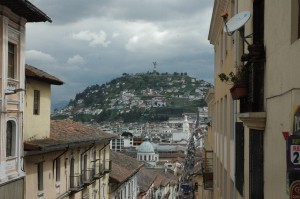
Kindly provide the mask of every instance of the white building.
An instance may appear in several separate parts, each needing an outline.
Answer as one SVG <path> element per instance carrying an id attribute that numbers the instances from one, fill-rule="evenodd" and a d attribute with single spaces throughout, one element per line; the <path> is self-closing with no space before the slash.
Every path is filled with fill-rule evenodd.
<path id="1" fill-rule="evenodd" d="M 155 150 L 153 146 L 149 141 L 147 135 L 144 141 L 137 149 L 137 159 L 141 161 L 143 161 L 154 166 L 156 166 L 156 164 L 159 160 L 159 154 L 155 152 Z"/>
<path id="2" fill-rule="evenodd" d="M 122 151 L 126 149 L 128 149 L 132 147 L 133 147 L 133 135 L 130 133 L 124 133 L 121 135 L 119 135 L 119 137 L 115 139 L 112 139 L 110 143 L 110 149 L 114 151 Z"/>

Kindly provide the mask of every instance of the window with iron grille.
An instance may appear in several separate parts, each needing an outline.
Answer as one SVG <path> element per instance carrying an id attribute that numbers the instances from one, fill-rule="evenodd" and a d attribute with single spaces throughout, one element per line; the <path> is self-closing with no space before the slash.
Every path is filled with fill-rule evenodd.
<path id="1" fill-rule="evenodd" d="M 263 164 L 264 160 L 263 155 L 263 131 L 261 130 L 250 129 L 250 133 L 249 137 L 250 141 L 249 146 L 249 168 L 250 172 L 249 179 L 249 185 L 250 199 L 264 199 L 264 169 Z"/>
<path id="2" fill-rule="evenodd" d="M 34 99 L 33 110 L 33 114 L 35 115 L 39 115 L 40 109 L 40 91 L 38 90 L 34 90 Z"/>
<path id="3" fill-rule="evenodd" d="M 240 194 L 242 196 L 243 196 L 244 178 L 244 130 L 243 123 L 241 122 L 236 122 L 236 153 L 235 160 L 236 158 L 235 167 L 235 176 L 236 188 Z"/>

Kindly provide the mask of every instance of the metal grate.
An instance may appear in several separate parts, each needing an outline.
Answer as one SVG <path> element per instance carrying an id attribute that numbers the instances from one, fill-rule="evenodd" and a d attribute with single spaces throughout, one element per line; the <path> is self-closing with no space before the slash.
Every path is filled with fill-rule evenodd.
<path id="1" fill-rule="evenodd" d="M 235 165 L 235 176 L 236 188 L 240 194 L 242 196 L 243 196 L 244 178 L 244 130 L 243 123 L 241 122 L 236 122 L 235 126 L 236 132 L 236 152 L 235 156 L 236 160 Z"/>

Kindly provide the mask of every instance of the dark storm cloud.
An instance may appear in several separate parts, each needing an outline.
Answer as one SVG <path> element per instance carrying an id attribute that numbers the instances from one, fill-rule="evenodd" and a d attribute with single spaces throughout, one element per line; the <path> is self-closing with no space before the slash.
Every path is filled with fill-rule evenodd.
<path id="1" fill-rule="evenodd" d="M 185 0 L 187 1 L 179 0 L 129 0 L 89 0 L 85 1 L 81 0 L 33 0 L 32 2 L 43 9 L 55 22 L 59 24 L 70 23 L 82 20 L 82 18 L 95 17 L 105 17 L 123 21 L 132 20 L 157 21 L 172 20 L 178 18 L 187 18 L 192 15 L 200 13 L 203 10 L 212 7 L 212 2 L 209 0 Z"/>
<path id="2" fill-rule="evenodd" d="M 78 0 L 34 0 L 33 3 L 46 13 L 53 19 L 53 23 L 36 23 L 27 25 L 27 45 L 26 62 L 42 69 L 62 79 L 67 84 L 53 88 L 53 101 L 68 100 L 88 86 L 94 84 L 101 84 L 109 81 L 125 73 L 132 73 L 153 71 L 152 61 L 158 61 L 158 72 L 186 72 L 192 76 L 212 82 L 213 74 L 213 50 L 207 39 L 212 7 L 212 1 L 208 0 L 153 0 L 149 1 L 137 0 L 90 0 L 86 1 Z"/>

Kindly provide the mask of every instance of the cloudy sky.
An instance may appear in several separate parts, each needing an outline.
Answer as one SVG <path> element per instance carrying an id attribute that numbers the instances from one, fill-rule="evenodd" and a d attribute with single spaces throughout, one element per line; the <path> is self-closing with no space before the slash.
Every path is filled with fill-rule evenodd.
<path id="1" fill-rule="evenodd" d="M 102 84 L 122 75 L 122 73 L 134 73 L 152 71 L 154 60 L 158 63 L 157 72 L 186 72 L 191 76 L 213 82 L 213 49 L 207 40 L 211 15 L 213 4 L 213 0 L 29 0 L 43 11 L 52 19 L 53 23 L 27 23 L 27 32 L 26 63 L 32 65 L 58 77 L 66 83 L 62 86 L 52 86 L 52 100 L 55 104 L 60 101 L 73 99 L 77 93 L 82 92 L 87 86 L 95 84 Z"/>

